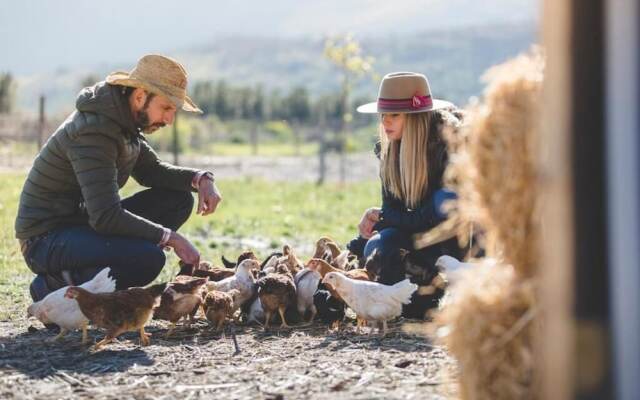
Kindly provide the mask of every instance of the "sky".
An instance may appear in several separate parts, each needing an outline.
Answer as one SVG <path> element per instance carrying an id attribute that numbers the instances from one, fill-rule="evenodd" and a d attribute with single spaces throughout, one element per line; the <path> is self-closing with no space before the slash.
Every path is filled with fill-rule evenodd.
<path id="1" fill-rule="evenodd" d="M 0 72 L 8 72 L 20 76 L 68 68 L 79 68 L 110 64 L 131 63 L 144 53 L 174 51 L 203 44 L 220 37 L 232 35 L 286 37 L 314 36 L 350 32 L 357 36 L 385 35 L 506 22 L 538 20 L 538 0 L 278 0 L 264 1 L 246 0 L 242 2 L 211 0 L 166 1 L 162 0 L 21 0 L 17 1 L 5 1 L 0 10 Z"/>

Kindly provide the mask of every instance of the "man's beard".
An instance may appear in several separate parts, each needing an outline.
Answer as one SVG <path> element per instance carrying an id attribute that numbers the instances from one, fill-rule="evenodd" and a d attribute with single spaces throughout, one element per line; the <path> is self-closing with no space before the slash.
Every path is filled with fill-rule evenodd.
<path id="1" fill-rule="evenodd" d="M 142 132 L 147 133 L 151 133 L 158 129 L 159 129 L 167 125 L 164 123 L 159 123 L 151 124 L 149 118 L 146 107 L 136 113 L 136 125 Z"/>

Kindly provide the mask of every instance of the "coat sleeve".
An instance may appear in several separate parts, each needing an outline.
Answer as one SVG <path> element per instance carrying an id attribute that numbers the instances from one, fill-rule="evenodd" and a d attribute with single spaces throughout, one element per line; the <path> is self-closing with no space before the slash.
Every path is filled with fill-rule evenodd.
<path id="1" fill-rule="evenodd" d="M 140 153 L 132 172 L 134 179 L 140 184 L 147 187 L 154 187 L 185 191 L 194 191 L 192 185 L 192 181 L 198 170 L 190 168 L 175 166 L 160 160 L 155 152 L 145 140 L 140 138 Z"/>
<path id="2" fill-rule="evenodd" d="M 69 144 L 67 148 L 67 155 L 77 179 L 89 218 L 89 224 L 96 231 L 103 234 L 121 235 L 145 239 L 156 243 L 161 241 L 163 230 L 162 226 L 132 213 L 122 208 L 121 201 L 118 191 L 116 161 L 118 153 L 118 147 L 116 142 L 105 135 L 87 133 L 75 137 Z"/>

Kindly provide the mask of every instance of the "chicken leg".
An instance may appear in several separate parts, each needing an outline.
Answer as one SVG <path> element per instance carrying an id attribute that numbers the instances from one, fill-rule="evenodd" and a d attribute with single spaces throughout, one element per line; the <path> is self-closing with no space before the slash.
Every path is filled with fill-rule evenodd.
<path id="1" fill-rule="evenodd" d="M 83 345 L 87 343 L 88 341 L 88 335 L 87 328 L 88 324 L 86 320 L 82 325 L 82 343 Z"/>
<path id="2" fill-rule="evenodd" d="M 141 327 L 139 331 L 140 337 L 140 342 L 141 346 L 148 346 L 150 343 L 150 339 L 148 338 L 152 335 L 150 333 L 146 333 L 144 329 L 144 327 Z M 173 324 L 174 326 L 176 325 L 174 324 Z"/>
<path id="3" fill-rule="evenodd" d="M 61 328 L 59 334 L 55 337 L 49 340 L 50 342 L 54 342 L 58 341 L 64 337 L 68 331 L 67 329 Z"/>
<path id="4" fill-rule="evenodd" d="M 285 307 L 280 306 L 278 309 L 280 316 L 282 320 L 282 324 L 281 324 L 280 328 L 290 328 L 290 327 L 286 322 L 285 315 Z"/>
<path id="5" fill-rule="evenodd" d="M 264 331 L 267 331 L 268 329 L 270 320 L 272 316 L 271 312 L 269 312 L 265 310 L 265 318 Z"/>

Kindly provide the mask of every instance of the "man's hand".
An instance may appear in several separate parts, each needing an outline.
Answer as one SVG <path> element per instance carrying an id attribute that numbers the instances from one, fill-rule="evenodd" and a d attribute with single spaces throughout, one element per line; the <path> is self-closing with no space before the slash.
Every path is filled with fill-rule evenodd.
<path id="1" fill-rule="evenodd" d="M 222 200 L 222 197 L 213 180 L 204 177 L 200 181 L 198 186 L 198 203 L 197 214 L 201 214 L 203 216 L 208 215 L 214 212 L 219 204 Z"/>
<path id="2" fill-rule="evenodd" d="M 200 254 L 198 251 L 188 240 L 178 233 L 172 231 L 168 243 L 167 241 L 167 246 L 171 247 L 179 258 L 185 263 L 194 265 L 198 266 L 200 259 Z"/>
<path id="3" fill-rule="evenodd" d="M 380 208 L 373 207 L 368 209 L 367 209 L 363 215 L 361 220 L 358 226 L 359 232 L 362 237 L 366 239 L 370 239 L 373 235 L 373 229 L 375 224 L 379 221 L 380 215 Z"/>

